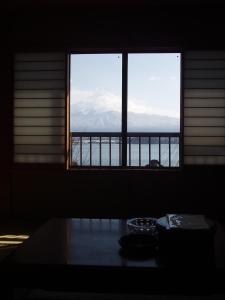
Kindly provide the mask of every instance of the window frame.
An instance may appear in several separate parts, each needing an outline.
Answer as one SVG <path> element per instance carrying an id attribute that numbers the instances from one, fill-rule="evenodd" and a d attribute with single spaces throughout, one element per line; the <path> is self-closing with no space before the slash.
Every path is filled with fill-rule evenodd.
<path id="1" fill-rule="evenodd" d="M 67 52 L 66 73 L 66 110 L 66 158 L 66 167 L 68 171 L 89 170 L 123 170 L 162 171 L 181 171 L 183 168 L 183 148 L 184 143 L 183 139 L 184 109 L 183 98 L 184 100 L 183 77 L 183 52 L 181 48 L 159 48 L 145 49 L 141 48 L 135 49 L 108 49 L 103 49 L 80 49 L 72 50 Z M 159 54 L 170 53 L 175 53 L 180 54 L 180 123 L 179 142 L 179 167 L 171 167 L 153 168 L 147 168 L 144 166 L 131 166 L 127 165 L 127 135 L 128 99 L 128 54 L 153 54 L 155 53 Z M 121 118 L 121 123 L 122 151 L 121 155 L 122 157 L 122 164 L 119 166 L 78 166 L 74 167 L 71 163 L 71 148 L 70 125 L 70 98 L 71 86 L 70 88 L 71 70 L 70 66 L 71 60 L 71 55 L 82 54 L 116 54 L 118 53 L 122 55 L 122 94 L 121 99 L 122 103 Z"/>

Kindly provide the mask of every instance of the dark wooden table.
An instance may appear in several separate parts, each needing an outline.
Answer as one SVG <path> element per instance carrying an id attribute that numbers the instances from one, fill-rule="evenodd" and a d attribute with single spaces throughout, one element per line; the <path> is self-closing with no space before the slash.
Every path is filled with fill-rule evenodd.
<path id="1" fill-rule="evenodd" d="M 152 257 L 128 257 L 121 255 L 121 249 L 118 242 L 119 238 L 127 232 L 126 220 L 110 219 L 53 219 L 45 224 L 8 258 L 1 266 L 1 270 L 6 282 L 13 287 L 30 288 L 38 288 L 58 290 L 73 290 L 79 292 L 142 293 L 195 293 L 207 294 L 224 292 L 225 260 L 225 240 L 223 228 L 219 225 L 216 232 L 213 258 L 205 258 L 205 263 L 198 265 L 195 260 L 185 258 L 177 264 L 169 259 L 170 263 L 166 264 L 157 254 Z"/>

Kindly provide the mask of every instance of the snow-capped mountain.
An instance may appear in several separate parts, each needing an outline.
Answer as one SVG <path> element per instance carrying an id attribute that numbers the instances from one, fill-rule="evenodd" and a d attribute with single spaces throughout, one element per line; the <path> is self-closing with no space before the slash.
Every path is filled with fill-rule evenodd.
<path id="1" fill-rule="evenodd" d="M 95 110 L 85 108 L 85 110 L 81 110 L 71 113 L 71 131 L 78 131 L 82 132 L 99 131 L 105 132 L 110 131 L 121 131 L 121 113 L 114 111 L 101 111 L 99 112 Z M 179 126 L 180 120 L 177 118 L 171 117 L 153 114 L 141 113 L 129 112 L 128 117 L 128 131 L 149 132 L 179 132 L 180 124 Z"/>
<path id="2" fill-rule="evenodd" d="M 72 92 L 71 103 L 71 131 L 90 132 L 99 131 L 103 132 L 112 131 L 121 131 L 121 97 L 103 89 L 97 89 L 93 91 L 88 91 L 76 89 Z M 179 118 L 171 117 L 154 113 L 147 109 L 146 105 L 142 106 L 140 105 L 139 101 L 131 98 L 129 101 L 128 126 L 128 131 L 151 132 L 179 132 Z M 150 108 L 150 104 L 148 108 Z"/>

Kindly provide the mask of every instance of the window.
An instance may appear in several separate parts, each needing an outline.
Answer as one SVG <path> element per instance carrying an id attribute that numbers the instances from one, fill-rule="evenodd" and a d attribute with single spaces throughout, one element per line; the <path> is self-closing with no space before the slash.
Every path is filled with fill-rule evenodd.
<path id="1" fill-rule="evenodd" d="M 164 167 L 179 167 L 180 137 L 180 53 L 175 53 L 112 53 L 108 54 L 71 54 L 70 79 L 70 165 L 74 167 L 121 167 L 143 167 L 147 168 Z"/>
<path id="2" fill-rule="evenodd" d="M 46 165 L 66 169 L 70 160 L 70 166 L 79 167 L 111 166 L 116 167 L 124 166 L 146 168 L 160 165 L 164 167 L 178 167 L 182 159 L 184 165 L 225 165 L 225 64 L 225 51 L 185 51 L 182 55 L 183 74 L 182 91 L 182 105 L 180 105 L 180 53 L 143 54 L 125 53 L 71 55 L 71 100 L 70 115 L 68 119 L 68 93 L 66 87 L 67 61 L 68 56 L 67 52 L 35 52 L 17 53 L 14 57 L 13 132 L 13 162 L 16 167 L 22 166 L 27 167 L 30 163 L 39 166 Z M 82 115 L 76 114 L 79 107 L 79 103 L 83 105 Z M 92 108 L 96 113 L 89 114 L 93 119 L 88 118 L 88 113 Z M 179 119 L 183 125 L 179 128 Z M 178 114 L 181 106 L 182 115 Z M 70 133 L 68 126 L 70 120 Z"/>

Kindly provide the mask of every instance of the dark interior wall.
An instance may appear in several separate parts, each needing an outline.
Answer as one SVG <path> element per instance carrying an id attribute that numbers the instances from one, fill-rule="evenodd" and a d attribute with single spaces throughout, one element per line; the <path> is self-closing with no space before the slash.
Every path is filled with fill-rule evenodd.
<path id="1" fill-rule="evenodd" d="M 64 170 L 47 168 L 37 169 L 28 167 L 24 169 L 15 169 L 11 163 L 12 151 L 12 54 L 17 51 L 75 50 L 79 48 L 87 50 L 100 49 L 148 48 L 153 49 L 224 49 L 223 29 L 225 24 L 223 7 L 218 6 L 174 5 L 137 5 L 134 0 L 132 5 L 111 4 L 107 6 L 103 4 L 95 6 L 88 5 L 47 7 L 22 6 L 7 8 L 4 16 L 6 20 L 3 31 L 4 43 L 1 49 L 3 80 L 0 119 L 0 131 L 4 146 L 0 147 L 1 169 L 0 212 L 33 217 L 46 216 L 94 216 L 98 217 L 142 215 L 161 215 L 169 211 L 192 212 L 203 212 L 214 215 L 224 216 L 224 190 L 225 168 L 206 167 L 184 168 L 180 171 L 174 172 L 165 172 L 132 170 L 128 171 L 108 170 L 68 172 Z"/>
<path id="2" fill-rule="evenodd" d="M 20 215 L 29 216 L 71 216 L 102 217 L 123 217 L 139 215 L 152 215 L 159 216 L 169 212 L 204 213 L 213 216 L 224 217 L 224 170 L 209 168 L 191 169 L 178 172 L 143 172 L 138 170 L 129 172 L 123 171 L 85 171 L 69 173 L 58 171 L 16 171 L 13 175 L 13 210 Z"/>
<path id="3" fill-rule="evenodd" d="M 0 215 L 4 215 L 9 213 L 10 207 L 10 190 L 11 170 L 10 165 L 11 161 L 12 149 L 11 145 L 12 145 L 11 109 L 12 105 L 12 88 L 11 84 L 12 72 L 12 57 L 11 52 L 9 48 L 9 37 L 8 33 L 1 26 L 0 33 L 2 43 L 0 47 L 1 65 L 0 70 L 1 85 L 0 83 L 1 91 L 0 101 L 2 104 L 0 110 L 0 136 L 1 138 L 0 155 Z M 7 22 L 5 24 L 7 27 Z"/>

